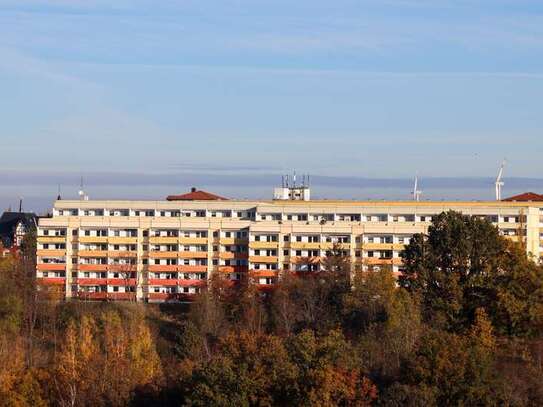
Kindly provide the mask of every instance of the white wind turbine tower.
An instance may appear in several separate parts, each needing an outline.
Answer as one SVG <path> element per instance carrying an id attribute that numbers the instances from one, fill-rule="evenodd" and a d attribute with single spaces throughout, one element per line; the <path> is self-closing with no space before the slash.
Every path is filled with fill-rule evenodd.
<path id="1" fill-rule="evenodd" d="M 499 169 L 497 177 L 495 182 L 495 186 L 496 200 L 501 202 L 502 198 L 502 188 L 504 185 L 503 178 L 503 174 L 504 168 L 506 164 L 506 160 L 504 159 Z"/>
<path id="2" fill-rule="evenodd" d="M 414 186 L 412 194 L 413 194 L 413 199 L 418 202 L 419 201 L 422 194 L 422 192 L 419 188 L 418 190 L 418 173 L 415 177 L 414 182 Z"/>

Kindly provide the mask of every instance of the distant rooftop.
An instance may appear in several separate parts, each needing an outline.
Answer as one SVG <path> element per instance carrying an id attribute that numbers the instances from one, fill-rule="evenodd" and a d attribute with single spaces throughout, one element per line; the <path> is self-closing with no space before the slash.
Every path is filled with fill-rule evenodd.
<path id="1" fill-rule="evenodd" d="M 522 194 L 521 194 L 510 197 L 503 200 L 503 201 L 510 202 L 528 202 L 532 201 L 543 202 L 543 195 L 532 192 L 527 192 Z"/>
<path id="2" fill-rule="evenodd" d="M 205 191 L 199 190 L 193 187 L 189 193 L 178 195 L 170 195 L 165 198 L 169 201 L 208 201 L 223 200 L 227 200 L 229 199 L 210 193 Z"/>

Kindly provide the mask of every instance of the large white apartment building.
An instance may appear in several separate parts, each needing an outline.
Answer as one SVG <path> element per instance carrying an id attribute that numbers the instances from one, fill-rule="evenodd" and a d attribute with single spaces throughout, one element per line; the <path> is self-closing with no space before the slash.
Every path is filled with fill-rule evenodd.
<path id="1" fill-rule="evenodd" d="M 59 200 L 55 202 L 52 217 L 40 219 L 38 229 L 37 277 L 42 287 L 56 287 L 67 298 L 100 299 L 131 299 L 145 301 L 183 300 L 200 290 L 213 273 L 225 273 L 231 280 L 238 280 L 242 273 L 250 273 L 253 281 L 263 288 L 273 286 L 284 270 L 319 270 L 319 262 L 336 243 L 351 257 L 354 268 L 362 270 L 377 266 L 388 266 L 398 273 L 402 267 L 400 253 L 413 234 L 426 231 L 433 217 L 443 211 L 456 210 L 468 215 L 485 217 L 497 226 L 502 234 L 525 243 L 527 254 L 537 260 L 543 256 L 543 202 L 413 202 L 301 200 L 246 201 L 222 199 L 202 191 L 194 191 L 189 194 L 160 201 Z"/>

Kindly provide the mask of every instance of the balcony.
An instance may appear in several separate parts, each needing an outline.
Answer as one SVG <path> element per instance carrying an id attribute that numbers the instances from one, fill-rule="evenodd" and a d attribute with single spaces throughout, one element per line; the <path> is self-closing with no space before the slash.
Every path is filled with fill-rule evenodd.
<path id="1" fill-rule="evenodd" d="M 105 278 L 81 278 L 77 277 L 79 278 L 74 278 L 73 282 L 81 286 L 103 286 L 107 285 L 107 279 Z"/>
<path id="2" fill-rule="evenodd" d="M 111 264 L 106 266 L 108 271 L 119 272 L 136 272 L 137 268 L 138 267 L 134 264 L 135 265 L 125 264 Z"/>
<path id="3" fill-rule="evenodd" d="M 108 267 L 108 265 L 104 264 L 80 264 L 78 265 L 74 265 L 74 269 L 76 269 L 80 271 L 107 271 Z"/>
<path id="4" fill-rule="evenodd" d="M 137 252 L 135 251 L 108 251 L 107 253 L 109 258 L 136 258 L 137 256 Z"/>
<path id="5" fill-rule="evenodd" d="M 177 258 L 179 252 L 175 251 L 149 251 L 148 253 L 148 257 L 151 258 Z"/>
<path id="6" fill-rule="evenodd" d="M 371 257 L 367 257 L 362 259 L 362 263 L 368 265 L 402 265 L 403 263 L 401 258 L 383 258 Z"/>
<path id="7" fill-rule="evenodd" d="M 208 237 L 203 238 L 199 238 L 195 237 L 194 238 L 188 237 L 180 237 L 179 240 L 180 244 L 187 245 L 207 245 L 208 241 Z"/>
<path id="8" fill-rule="evenodd" d="M 277 263 L 278 259 L 278 257 L 276 256 L 250 256 L 249 259 L 250 262 L 257 263 Z"/>
<path id="9" fill-rule="evenodd" d="M 42 278 L 37 278 L 36 282 L 40 285 L 48 286 L 65 285 L 66 279 L 63 277 L 46 277 Z"/>
<path id="10" fill-rule="evenodd" d="M 79 236 L 78 238 L 78 242 L 81 243 L 103 243 L 101 244 L 107 243 L 108 239 L 108 237 L 104 236 Z"/>
<path id="11" fill-rule="evenodd" d="M 289 244 L 285 244 L 286 249 L 287 248 L 289 247 L 293 249 L 304 249 L 319 250 L 321 246 L 321 243 L 317 242 L 290 242 Z"/>
<path id="12" fill-rule="evenodd" d="M 205 279 L 201 280 L 191 279 L 180 279 L 179 282 L 179 286 L 187 287 L 202 287 L 207 285 L 207 280 Z"/>
<path id="13" fill-rule="evenodd" d="M 65 249 L 38 249 L 36 253 L 38 255 L 36 256 L 47 257 L 63 257 L 67 254 Z"/>
<path id="14" fill-rule="evenodd" d="M 248 238 L 230 238 L 222 237 L 216 240 L 213 242 L 217 242 L 222 245 L 247 245 L 248 243 Z"/>
<path id="15" fill-rule="evenodd" d="M 273 249 L 278 247 L 279 246 L 279 242 L 266 242 L 256 241 L 253 241 L 249 242 L 249 248 L 254 249 L 266 249 L 270 248 Z"/>
<path id="16" fill-rule="evenodd" d="M 41 264 L 37 264 L 37 270 L 42 271 L 63 271 L 67 268 L 65 263 L 39 263 Z"/>
<path id="17" fill-rule="evenodd" d="M 108 237 L 108 240 L 107 240 L 109 244 L 136 244 L 138 240 L 137 237 Z"/>
<path id="18" fill-rule="evenodd" d="M 179 253 L 179 258 L 194 258 L 194 259 L 198 258 L 202 259 L 203 258 L 207 259 L 208 255 L 207 251 L 182 251 L 177 253 Z"/>
<path id="19" fill-rule="evenodd" d="M 204 265 L 181 265 L 177 266 L 177 271 L 182 272 L 207 272 L 208 268 L 208 266 Z"/>
<path id="20" fill-rule="evenodd" d="M 126 279 L 122 278 L 108 278 L 106 282 L 107 282 L 107 285 L 114 286 L 124 286 L 122 287 L 131 286 L 136 286 L 137 282 L 136 278 L 130 278 Z"/>
<path id="21" fill-rule="evenodd" d="M 180 280 L 176 279 L 168 279 L 150 278 L 148 281 L 148 285 L 151 286 L 177 286 L 179 285 L 178 281 Z"/>
<path id="22" fill-rule="evenodd" d="M 403 244 L 381 243 L 363 243 L 361 244 L 357 244 L 356 248 L 361 248 L 365 250 L 400 250 L 400 251 L 405 249 L 405 245 Z"/>
<path id="23" fill-rule="evenodd" d="M 148 271 L 153 272 L 175 272 L 179 269 L 177 265 L 149 265 L 148 267 Z"/>
<path id="24" fill-rule="evenodd" d="M 63 243 L 66 241 L 66 237 L 64 236 L 38 236 L 37 238 L 37 242 L 40 243 Z"/>
<path id="25" fill-rule="evenodd" d="M 267 278 L 271 277 L 274 278 L 278 276 L 279 272 L 278 270 L 252 270 L 250 271 L 250 275 L 251 277 L 260 278 Z"/>
<path id="26" fill-rule="evenodd" d="M 178 244 L 179 240 L 179 237 L 168 237 L 157 236 L 153 237 L 149 237 L 149 243 L 152 244 Z"/>
<path id="27" fill-rule="evenodd" d="M 224 273 L 232 273 L 236 272 L 239 273 L 243 273 L 248 271 L 248 266 L 219 266 L 218 271 Z"/>

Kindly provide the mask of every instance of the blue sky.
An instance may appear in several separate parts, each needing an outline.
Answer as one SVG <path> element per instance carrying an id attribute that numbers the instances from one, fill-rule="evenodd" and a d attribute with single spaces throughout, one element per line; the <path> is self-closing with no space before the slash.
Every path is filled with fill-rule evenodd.
<path id="1" fill-rule="evenodd" d="M 294 168 L 317 175 L 392 178 L 411 177 L 417 171 L 425 177 L 493 177 L 503 156 L 508 158 L 507 176 L 538 178 L 543 170 L 543 0 L 316 0 L 158 1 L 136 0 L 0 0 L 0 109 L 1 171 L 11 176 L 18 173 L 59 174 L 114 173 L 184 173 L 188 171 L 241 173 L 252 172 L 281 173 Z M 16 193 L 5 188 L 4 196 Z"/>

